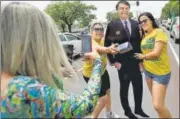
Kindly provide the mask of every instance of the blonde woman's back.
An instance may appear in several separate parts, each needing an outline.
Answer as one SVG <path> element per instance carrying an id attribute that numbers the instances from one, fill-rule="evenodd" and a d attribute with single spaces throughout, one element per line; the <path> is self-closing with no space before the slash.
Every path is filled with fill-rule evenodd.
<path id="1" fill-rule="evenodd" d="M 62 89 L 64 87 L 61 84 L 62 79 L 64 78 L 62 72 L 63 68 L 68 68 L 70 72 L 73 72 L 72 66 L 69 63 L 66 55 L 58 37 L 55 26 L 52 20 L 49 16 L 42 12 L 38 9 L 26 3 L 15 2 L 9 4 L 2 10 L 1 23 L 1 82 L 1 92 L 4 92 L 1 96 L 1 118 L 70 118 L 78 118 L 83 117 L 91 113 L 96 104 L 100 90 L 101 84 L 100 78 L 101 66 L 101 59 L 97 58 L 94 63 L 94 69 L 89 83 L 87 88 L 79 95 L 74 94 L 66 92 Z"/>
<path id="2" fill-rule="evenodd" d="M 43 82 L 53 87 L 57 87 L 53 80 L 53 76 L 58 77 L 63 80 L 62 69 L 67 68 L 70 72 L 74 72 L 72 67 L 69 63 L 66 55 L 58 37 L 57 34 L 55 25 L 50 17 L 38 9 L 28 4 L 15 2 L 16 3 L 11 3 L 6 6 L 2 11 L 2 17 L 1 28 L 2 32 L 1 41 L 1 45 L 2 49 L 1 54 L 1 60 L 2 70 L 6 71 L 13 75 L 17 75 L 31 76 L 39 78 Z"/>

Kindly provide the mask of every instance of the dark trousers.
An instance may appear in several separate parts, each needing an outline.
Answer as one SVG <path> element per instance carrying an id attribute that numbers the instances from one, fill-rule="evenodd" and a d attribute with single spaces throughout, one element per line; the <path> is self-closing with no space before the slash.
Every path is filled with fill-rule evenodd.
<path id="1" fill-rule="evenodd" d="M 141 73 L 139 69 L 139 64 L 136 62 L 130 62 L 122 64 L 122 66 L 120 70 L 118 70 L 118 72 L 120 83 L 120 98 L 122 106 L 126 114 L 127 113 L 131 112 L 131 110 L 129 106 L 128 96 L 129 86 L 130 82 L 132 82 L 133 91 L 134 95 L 135 109 L 137 111 L 143 109 L 141 108 L 142 100 L 143 86 L 142 81 L 142 77 Z"/>

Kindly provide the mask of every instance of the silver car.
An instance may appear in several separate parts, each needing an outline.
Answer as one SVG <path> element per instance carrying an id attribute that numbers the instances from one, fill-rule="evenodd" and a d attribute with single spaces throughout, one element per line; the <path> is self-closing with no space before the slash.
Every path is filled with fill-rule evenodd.
<path id="1" fill-rule="evenodd" d="M 81 52 L 82 48 L 81 50 L 82 45 L 82 41 L 81 38 L 73 34 L 69 33 L 58 33 L 58 34 L 63 45 L 73 45 L 73 56 L 71 57 L 74 57 L 78 55 L 81 55 Z"/>

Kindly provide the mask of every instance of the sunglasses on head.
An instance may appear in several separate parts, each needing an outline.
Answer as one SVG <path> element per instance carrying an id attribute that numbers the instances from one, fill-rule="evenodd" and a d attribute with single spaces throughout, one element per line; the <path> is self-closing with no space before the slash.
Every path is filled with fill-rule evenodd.
<path id="1" fill-rule="evenodd" d="M 104 30 L 104 28 L 94 28 L 95 33 L 96 32 L 100 31 L 98 32 L 103 32 Z"/>
<path id="2" fill-rule="evenodd" d="M 140 20 L 139 24 L 146 23 L 147 23 L 148 19 L 145 19 L 141 21 Z"/>

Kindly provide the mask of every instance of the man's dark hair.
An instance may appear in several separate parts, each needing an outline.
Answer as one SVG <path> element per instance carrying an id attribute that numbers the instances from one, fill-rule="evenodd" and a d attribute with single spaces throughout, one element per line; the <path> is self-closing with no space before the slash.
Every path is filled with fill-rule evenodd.
<path id="1" fill-rule="evenodd" d="M 119 6 L 119 4 L 124 4 L 128 6 L 129 6 L 130 9 L 130 5 L 129 2 L 126 1 L 126 0 L 123 0 L 119 1 L 116 5 L 116 10 L 118 10 Z"/>

